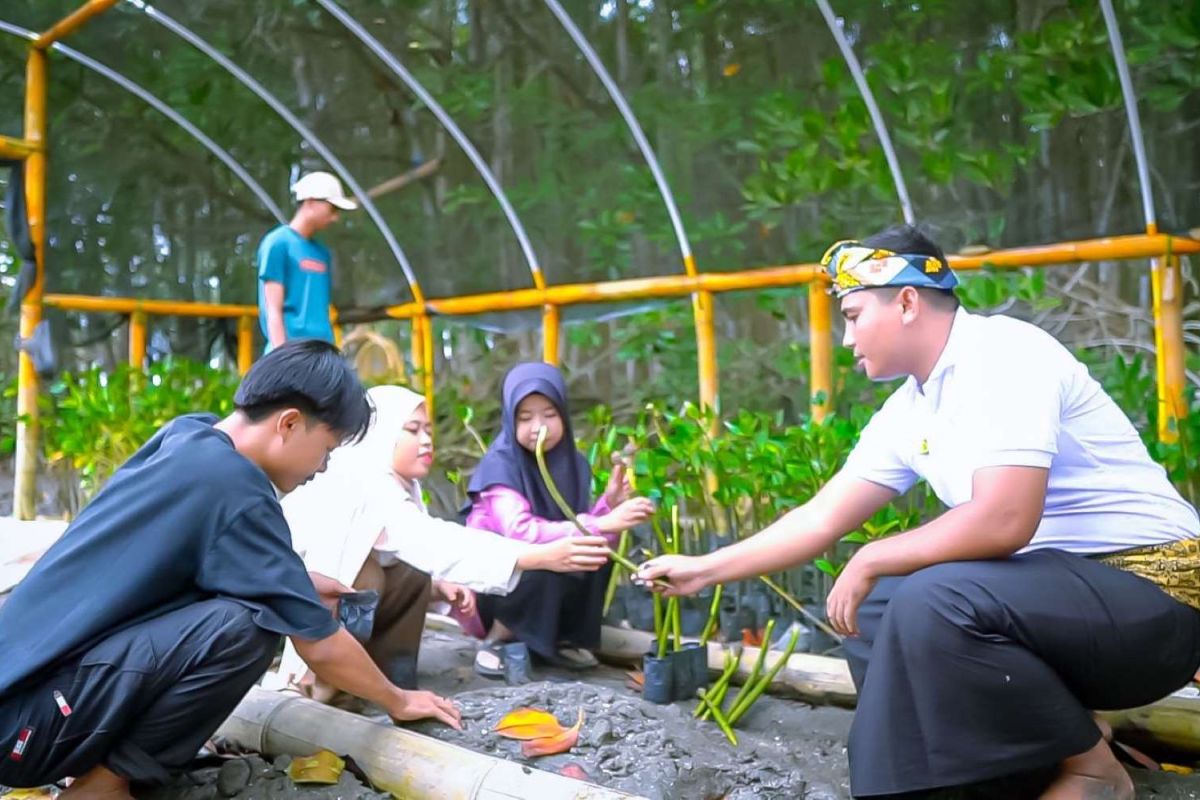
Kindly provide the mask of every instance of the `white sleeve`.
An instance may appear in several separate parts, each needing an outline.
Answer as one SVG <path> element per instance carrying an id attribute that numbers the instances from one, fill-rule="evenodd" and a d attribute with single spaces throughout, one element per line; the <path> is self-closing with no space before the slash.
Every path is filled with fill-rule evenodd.
<path id="1" fill-rule="evenodd" d="M 971 462 L 976 469 L 999 466 L 1021 466 L 1049 468 L 1058 450 L 1058 439 L 1062 425 L 1063 400 L 1066 386 L 1080 366 L 1064 351 L 1049 348 L 1031 353 L 1027 348 L 1020 359 L 1012 352 L 985 359 L 979 378 L 971 383 L 979 389 L 971 393 L 961 420 L 962 428 L 971 437 Z"/>
<path id="2" fill-rule="evenodd" d="M 904 458 L 904 445 L 911 437 L 902 436 L 906 428 L 902 425 L 899 392 L 906 388 L 902 387 L 889 398 L 863 429 L 857 443 L 847 458 L 841 472 L 891 489 L 899 494 L 905 493 L 915 484 L 919 477 Z"/>
<path id="3" fill-rule="evenodd" d="M 457 523 L 429 516 L 411 502 L 405 502 L 388 514 L 384 540 L 376 544 L 375 549 L 393 556 L 422 571 L 429 573 L 433 579 L 450 581 L 484 594 L 507 594 L 515 588 L 520 579 L 521 571 L 517 566 L 518 559 L 530 546 L 489 532 L 468 528 Z"/>

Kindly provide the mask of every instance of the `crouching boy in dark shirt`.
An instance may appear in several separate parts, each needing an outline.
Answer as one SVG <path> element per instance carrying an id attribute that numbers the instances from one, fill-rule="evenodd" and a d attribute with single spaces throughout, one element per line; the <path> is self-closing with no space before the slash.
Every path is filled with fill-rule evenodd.
<path id="1" fill-rule="evenodd" d="M 291 637 L 299 653 L 319 677 L 345 691 L 380 704 L 398 721 L 433 717 L 458 728 L 460 714 L 450 702 L 428 692 L 404 691 L 391 684 L 324 605 L 345 588 L 322 576 L 309 575 L 294 550 L 277 498 L 324 470 L 330 451 L 365 432 L 372 412 L 357 377 L 332 345 L 312 339 L 290 341 L 261 359 L 241 382 L 231 416 L 187 415 L 170 422 L 120 468 L 0 608 L 0 785 L 35 786 L 74 776 L 62 798 L 129 798 L 129 781 L 161 781 L 188 762 L 270 664 L 281 636 Z"/>

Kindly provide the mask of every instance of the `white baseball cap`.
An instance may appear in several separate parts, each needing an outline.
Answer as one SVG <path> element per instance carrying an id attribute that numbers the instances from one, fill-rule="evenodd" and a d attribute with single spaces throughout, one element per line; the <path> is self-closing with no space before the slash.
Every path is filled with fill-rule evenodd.
<path id="1" fill-rule="evenodd" d="M 341 183 L 335 176 L 327 172 L 318 171 L 304 174 L 291 188 L 298 203 L 308 199 L 325 200 L 341 210 L 355 210 L 359 207 L 355 201 L 345 196 Z"/>

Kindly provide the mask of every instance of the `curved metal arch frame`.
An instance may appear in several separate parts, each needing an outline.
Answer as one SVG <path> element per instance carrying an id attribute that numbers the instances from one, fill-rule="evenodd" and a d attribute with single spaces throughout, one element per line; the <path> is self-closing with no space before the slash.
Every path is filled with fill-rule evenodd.
<path id="1" fill-rule="evenodd" d="M 881 112 L 855 53 L 838 22 L 838 18 L 827 0 L 815 0 L 851 74 L 860 95 L 866 106 L 877 137 L 884 152 L 885 157 L 900 204 L 903 217 L 907 224 L 914 224 L 915 214 L 895 149 Z"/>
<path id="2" fill-rule="evenodd" d="M 138 97 L 180 127 L 229 168 L 281 224 L 286 222 L 286 218 L 280 208 L 266 191 L 233 156 L 182 115 L 158 97 L 119 72 L 60 42 L 51 45 L 50 49 L 60 53 L 71 60 L 111 81 L 126 91 Z M 0 19 L 0 31 L 36 42 L 39 33 Z"/>
<path id="3" fill-rule="evenodd" d="M 426 106 L 464 152 L 500 206 L 519 244 L 530 271 L 535 287 L 541 289 L 545 284 L 538 259 L 525 229 L 503 188 L 473 143 L 460 128 L 453 118 L 426 88 L 403 64 L 400 59 L 376 38 L 351 14 L 332 0 L 315 0 L 321 6 L 382 61 Z"/>
<path id="4" fill-rule="evenodd" d="M 424 304 L 424 296 L 409 262 L 390 227 L 366 192 L 346 167 L 314 132 L 301 122 L 280 100 L 247 72 L 235 64 L 206 40 L 181 23 L 142 0 L 124 0 L 152 20 L 186 41 L 211 59 L 269 106 L 322 157 L 348 186 L 384 238 L 407 280 L 414 301 Z"/>

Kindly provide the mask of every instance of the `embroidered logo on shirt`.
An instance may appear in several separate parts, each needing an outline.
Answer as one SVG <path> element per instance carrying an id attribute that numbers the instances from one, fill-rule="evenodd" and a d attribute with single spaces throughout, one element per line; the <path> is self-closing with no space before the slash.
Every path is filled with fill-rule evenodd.
<path id="1" fill-rule="evenodd" d="M 56 703 L 63 717 L 68 717 L 72 714 L 72 710 L 70 706 L 67 702 L 63 694 L 56 689 L 53 694 Z"/>
<path id="2" fill-rule="evenodd" d="M 923 438 L 920 443 L 918 450 L 918 455 L 928 455 L 930 452 L 928 440 L 927 438 Z"/>
<path id="3" fill-rule="evenodd" d="M 10 754 L 10 760 L 15 761 L 21 761 L 26 750 L 34 729 L 33 727 L 25 727 L 20 731 L 15 744 Z"/>
<path id="4" fill-rule="evenodd" d="M 304 258 L 299 261 L 299 266 L 301 270 L 316 273 L 324 273 L 328 270 L 325 262 L 318 259 Z"/>

